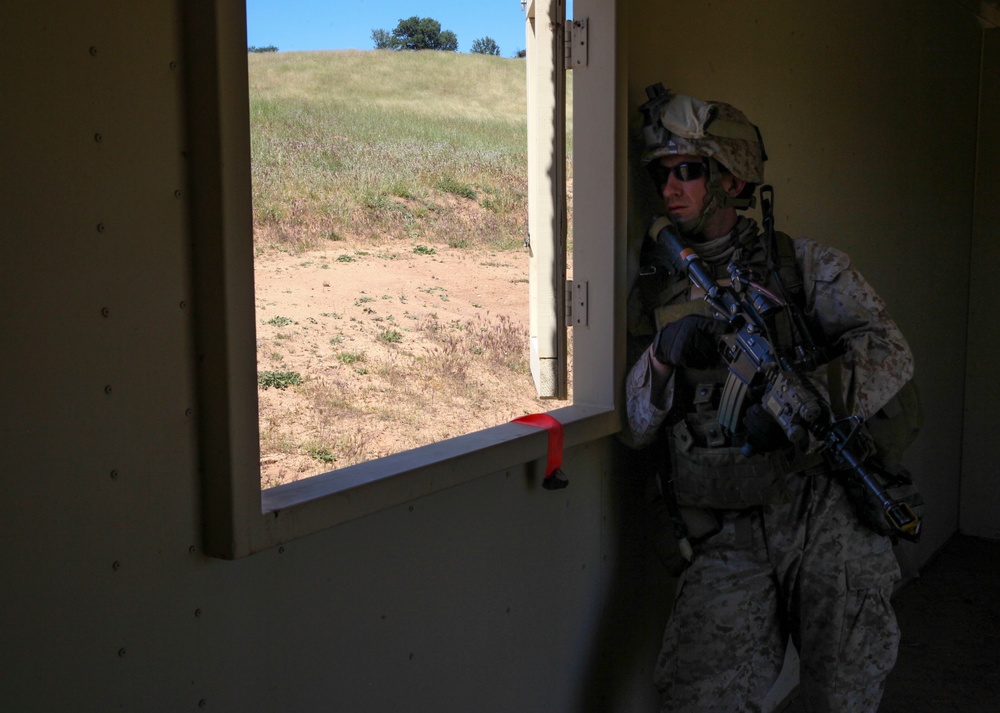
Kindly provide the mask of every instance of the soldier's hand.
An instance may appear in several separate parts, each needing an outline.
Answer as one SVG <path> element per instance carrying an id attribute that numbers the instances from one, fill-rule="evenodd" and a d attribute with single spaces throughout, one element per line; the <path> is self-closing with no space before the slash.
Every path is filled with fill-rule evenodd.
<path id="1" fill-rule="evenodd" d="M 674 366 L 701 369 L 713 366 L 719 359 L 719 337 L 727 328 L 723 322 L 699 315 L 688 315 L 665 326 L 655 337 L 651 349 L 653 356 L 662 363 Z"/>

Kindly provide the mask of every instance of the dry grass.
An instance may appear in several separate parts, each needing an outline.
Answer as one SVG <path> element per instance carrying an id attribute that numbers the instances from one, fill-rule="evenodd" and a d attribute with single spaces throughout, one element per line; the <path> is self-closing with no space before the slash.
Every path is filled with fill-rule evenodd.
<path id="1" fill-rule="evenodd" d="M 347 52 L 250 54 L 251 119 L 258 328 L 258 369 L 270 379 L 259 390 L 262 487 L 269 487 L 508 421 L 514 417 L 559 406 L 536 398 L 528 369 L 526 215 L 524 65 L 520 60 L 436 52 Z M 302 376 L 299 384 L 285 382 L 288 372 Z"/>
<path id="2" fill-rule="evenodd" d="M 523 239 L 526 151 L 524 64 L 522 60 L 438 52 L 342 51 L 328 52 L 257 54 L 249 55 L 255 236 L 258 247 L 304 250 L 323 246 L 324 241 L 356 235 L 376 244 L 401 234 L 415 239 L 448 234 L 468 243 L 511 248 Z M 475 227 L 455 218 L 456 197 L 485 209 Z"/>

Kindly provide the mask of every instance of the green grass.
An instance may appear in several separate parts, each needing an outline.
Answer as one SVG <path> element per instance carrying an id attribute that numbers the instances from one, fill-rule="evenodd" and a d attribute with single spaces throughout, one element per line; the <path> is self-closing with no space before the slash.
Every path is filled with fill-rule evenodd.
<path id="1" fill-rule="evenodd" d="M 258 382 L 260 387 L 265 388 L 271 388 L 284 389 L 291 386 L 299 385 L 302 381 L 301 375 L 297 372 L 291 371 L 260 371 L 258 374 Z"/>
<path id="2" fill-rule="evenodd" d="M 521 245 L 526 227 L 526 131 L 525 66 L 523 60 L 444 52 L 353 51 L 256 53 L 248 55 L 249 71 L 252 173 L 255 235 L 258 245 L 303 251 L 344 236 L 372 239 L 450 235 L 449 239 L 510 249 Z M 448 205 L 457 198 L 477 203 L 483 209 L 475 226 L 452 218 Z"/>

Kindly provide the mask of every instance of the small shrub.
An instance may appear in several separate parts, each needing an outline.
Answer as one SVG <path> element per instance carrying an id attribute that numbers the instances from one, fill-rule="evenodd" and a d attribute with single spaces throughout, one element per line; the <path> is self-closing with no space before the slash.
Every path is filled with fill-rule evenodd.
<path id="1" fill-rule="evenodd" d="M 333 463 L 336 459 L 330 450 L 325 447 L 314 447 L 307 450 L 310 456 L 324 463 Z"/>
<path id="2" fill-rule="evenodd" d="M 474 201 L 477 197 L 477 193 L 474 187 L 456 180 L 450 177 L 445 177 L 438 182 L 437 187 L 441 191 L 469 199 Z"/>
<path id="3" fill-rule="evenodd" d="M 273 326 L 280 327 L 288 326 L 293 323 L 293 319 L 282 316 L 275 316 L 268 320 L 267 320 L 266 324 Z"/>
<path id="4" fill-rule="evenodd" d="M 413 250 L 414 254 L 427 255 L 432 255 L 436 254 L 436 249 L 422 245 L 417 245 Z"/>
<path id="5" fill-rule="evenodd" d="M 270 388 L 285 389 L 289 386 L 299 385 L 301 382 L 301 376 L 298 372 L 290 371 L 262 371 L 258 373 L 258 383 L 261 388 Z"/>
<path id="6" fill-rule="evenodd" d="M 402 341 L 402 333 L 394 329 L 385 329 L 378 335 L 378 339 L 387 343 L 398 343 Z"/>

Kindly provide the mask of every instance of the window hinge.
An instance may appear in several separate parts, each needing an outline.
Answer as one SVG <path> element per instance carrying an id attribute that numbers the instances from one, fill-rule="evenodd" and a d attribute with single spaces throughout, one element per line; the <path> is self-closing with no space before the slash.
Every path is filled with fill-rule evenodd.
<path id="1" fill-rule="evenodd" d="M 569 21 L 565 24 L 564 42 L 565 69 L 570 69 L 586 67 L 588 63 L 588 18 Z"/>
<path id="2" fill-rule="evenodd" d="M 569 280 L 566 284 L 566 327 L 588 326 L 588 281 L 575 281 Z"/>

